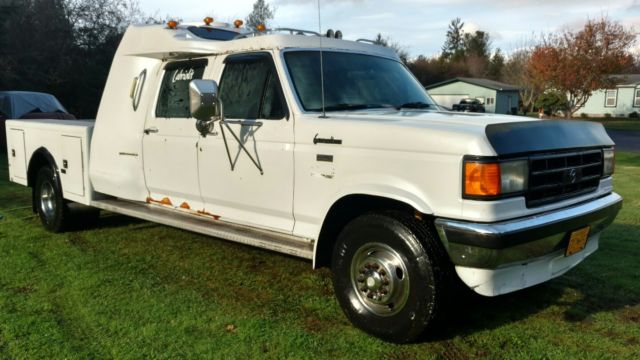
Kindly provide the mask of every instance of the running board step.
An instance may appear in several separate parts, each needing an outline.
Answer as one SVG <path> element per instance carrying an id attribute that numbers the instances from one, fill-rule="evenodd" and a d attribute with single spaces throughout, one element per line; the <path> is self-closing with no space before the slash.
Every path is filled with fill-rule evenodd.
<path id="1" fill-rule="evenodd" d="M 91 202 L 91 206 L 104 210 L 186 230 L 239 243 L 262 248 L 306 259 L 313 259 L 314 240 L 302 238 L 286 234 L 239 225 L 233 224 L 219 220 L 210 219 L 173 210 L 163 209 L 153 205 L 122 200 L 99 200 Z"/>

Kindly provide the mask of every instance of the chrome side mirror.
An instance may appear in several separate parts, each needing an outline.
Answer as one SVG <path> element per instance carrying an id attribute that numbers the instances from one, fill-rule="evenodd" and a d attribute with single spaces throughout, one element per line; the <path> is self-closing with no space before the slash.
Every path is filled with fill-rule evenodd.
<path id="1" fill-rule="evenodd" d="M 194 80 L 190 82 L 189 89 L 189 100 L 191 116 L 197 120 L 196 127 L 199 133 L 206 138 L 206 135 L 213 132 L 214 122 L 219 119 L 216 117 L 216 113 L 221 113 L 221 108 L 218 97 L 218 87 L 216 82 L 212 80 Z"/>

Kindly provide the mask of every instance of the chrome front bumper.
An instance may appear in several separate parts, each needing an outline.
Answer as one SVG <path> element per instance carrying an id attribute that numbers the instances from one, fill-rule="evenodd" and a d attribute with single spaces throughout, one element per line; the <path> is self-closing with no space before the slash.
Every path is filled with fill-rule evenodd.
<path id="1" fill-rule="evenodd" d="M 590 226 L 590 239 L 612 223 L 622 206 L 622 199 L 616 192 L 603 197 L 576 205 L 528 217 L 493 223 L 475 223 L 439 218 L 434 223 L 441 239 L 446 248 L 453 263 L 458 267 L 489 269 L 496 269 L 528 263 L 566 249 L 571 231 Z"/>

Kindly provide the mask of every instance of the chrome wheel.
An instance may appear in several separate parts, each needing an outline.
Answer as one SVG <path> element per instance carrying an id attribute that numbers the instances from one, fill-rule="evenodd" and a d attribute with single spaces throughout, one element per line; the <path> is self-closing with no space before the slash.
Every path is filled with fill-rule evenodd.
<path id="1" fill-rule="evenodd" d="M 391 316 L 402 310 L 407 301 L 409 292 L 409 275 L 406 265 L 399 254 L 389 246 L 381 243 L 368 243 L 357 250 L 351 261 L 351 283 L 362 305 L 377 316 Z"/>
<path id="2" fill-rule="evenodd" d="M 55 217 L 56 211 L 56 196 L 55 191 L 52 184 L 48 181 L 44 181 L 41 186 L 40 199 L 40 205 L 42 213 L 49 222 Z"/>

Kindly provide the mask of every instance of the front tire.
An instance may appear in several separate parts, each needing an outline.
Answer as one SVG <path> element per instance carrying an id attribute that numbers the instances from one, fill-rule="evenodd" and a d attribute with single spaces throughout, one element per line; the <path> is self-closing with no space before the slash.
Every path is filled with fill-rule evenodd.
<path id="1" fill-rule="evenodd" d="M 354 325 L 368 333 L 387 341 L 402 343 L 413 341 L 424 333 L 442 313 L 449 292 L 451 271 L 449 263 L 444 250 L 432 231 L 425 223 L 405 214 L 393 213 L 369 214 L 358 217 L 347 225 L 340 234 L 335 245 L 332 261 L 334 287 L 337 298 L 346 315 Z"/>
<path id="2" fill-rule="evenodd" d="M 48 167 L 44 167 L 37 173 L 36 184 L 34 190 L 34 202 L 36 206 L 37 212 L 42 223 L 46 230 L 56 233 L 64 231 L 67 226 L 67 221 L 69 210 L 66 202 L 63 197 L 62 192 L 61 185 L 58 177 L 54 170 Z"/>

